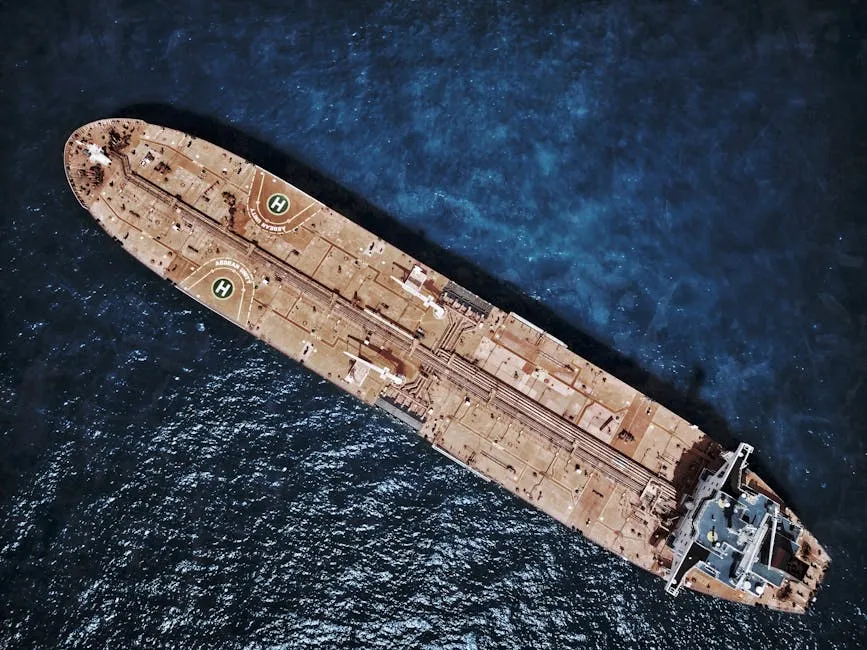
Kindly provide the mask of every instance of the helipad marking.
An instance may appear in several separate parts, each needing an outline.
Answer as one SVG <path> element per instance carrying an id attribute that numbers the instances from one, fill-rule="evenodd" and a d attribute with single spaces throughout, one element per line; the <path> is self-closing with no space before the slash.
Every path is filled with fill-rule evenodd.
<path id="1" fill-rule="evenodd" d="M 246 324 L 249 320 L 253 295 L 255 291 L 254 278 L 248 269 L 237 261 L 230 258 L 215 258 L 197 267 L 190 265 L 190 273 L 178 286 L 190 295 L 201 298 L 199 285 L 209 286 L 212 298 L 227 303 L 226 308 L 230 313 L 224 315 L 242 324 Z M 221 280 L 231 284 L 233 290 L 228 294 Z M 224 311 L 212 303 L 206 304 L 220 313 Z M 237 310 L 230 304 L 237 303 Z M 226 296 L 222 297 L 225 292 Z"/>
<path id="2" fill-rule="evenodd" d="M 266 205 L 269 212 L 275 216 L 279 216 L 287 212 L 290 206 L 289 198 L 285 194 L 279 193 L 274 193 L 269 196 Z"/>
<path id="3" fill-rule="evenodd" d="M 212 292 L 217 299 L 222 300 L 226 300 L 233 294 L 234 286 L 232 282 L 228 278 L 220 277 L 212 283 Z"/>

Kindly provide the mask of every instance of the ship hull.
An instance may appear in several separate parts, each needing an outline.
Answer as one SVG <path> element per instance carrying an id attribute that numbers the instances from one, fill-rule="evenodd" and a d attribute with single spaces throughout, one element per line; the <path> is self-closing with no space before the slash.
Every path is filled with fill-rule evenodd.
<path id="1" fill-rule="evenodd" d="M 502 311 L 283 180 L 228 151 L 184 133 L 128 118 L 94 122 L 77 130 L 66 143 L 65 165 L 72 192 L 103 228 L 141 262 L 189 296 L 365 402 L 386 410 L 447 456 L 484 478 L 497 484 L 624 559 L 668 581 L 681 564 L 670 538 L 687 509 L 683 506 L 704 475 L 723 466 L 729 455 L 701 430 L 568 349 L 565 344 L 519 316 Z M 797 612 L 805 611 L 828 563 L 824 550 L 810 537 L 811 578 L 802 580 L 802 595 L 781 586 L 758 594 L 708 579 L 692 568 L 681 576 L 686 587 L 738 602 Z"/>

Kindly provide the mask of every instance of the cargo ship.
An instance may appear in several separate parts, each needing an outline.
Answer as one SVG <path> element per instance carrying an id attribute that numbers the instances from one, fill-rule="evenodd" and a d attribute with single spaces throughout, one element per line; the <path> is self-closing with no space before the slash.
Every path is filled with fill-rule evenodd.
<path id="1" fill-rule="evenodd" d="M 672 596 L 684 588 L 739 603 L 803 614 L 811 604 L 829 566 L 829 555 L 775 492 L 749 466 L 750 444 L 727 450 L 694 425 L 575 353 L 564 343 L 518 314 L 505 312 L 278 177 L 239 156 L 192 135 L 139 120 L 118 118 L 95 121 L 76 130 L 66 142 L 64 160 L 67 179 L 78 201 L 117 242 L 142 263 L 184 293 L 361 400 L 392 415 L 448 458 L 487 481 L 493 482 L 614 554 L 658 577 Z"/>

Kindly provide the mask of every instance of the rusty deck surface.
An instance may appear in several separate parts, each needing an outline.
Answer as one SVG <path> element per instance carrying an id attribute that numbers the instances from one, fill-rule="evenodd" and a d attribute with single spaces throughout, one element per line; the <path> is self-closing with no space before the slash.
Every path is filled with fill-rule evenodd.
<path id="1" fill-rule="evenodd" d="M 721 447 L 692 424 L 574 353 L 559 341 L 517 315 L 501 311 L 276 176 L 212 144 L 177 131 L 134 120 L 120 119 L 95 122 L 76 131 L 67 142 L 65 160 L 70 184 L 81 204 L 136 258 L 190 296 L 367 403 L 379 405 L 409 425 L 437 449 L 630 562 L 665 578 L 671 570 L 672 552 L 665 542 L 678 516 L 682 498 L 693 490 L 702 470 L 720 466 Z M 756 598 L 726 591 L 697 576 L 685 586 L 733 600 L 802 612 L 822 576 L 817 568 L 806 597 L 779 599 L 771 589 Z M 823 570 L 828 558 L 813 539 L 811 561 Z"/>

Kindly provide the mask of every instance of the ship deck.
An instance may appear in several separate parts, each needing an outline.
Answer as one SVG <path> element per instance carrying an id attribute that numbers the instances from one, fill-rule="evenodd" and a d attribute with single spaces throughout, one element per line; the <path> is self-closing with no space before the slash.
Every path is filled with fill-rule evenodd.
<path id="1" fill-rule="evenodd" d="M 216 146 L 180 132 L 134 120 L 105 120 L 82 127 L 66 144 L 67 173 L 76 196 L 108 232 L 145 265 L 195 299 L 369 404 L 376 404 L 410 426 L 437 449 L 630 562 L 663 577 L 671 566 L 671 549 L 664 545 L 681 497 L 692 490 L 702 470 L 720 463 L 720 446 L 693 425 L 568 349 L 565 344 L 516 314 L 505 313 L 281 179 Z M 103 163 L 84 143 L 102 146 L 111 164 Z"/>

